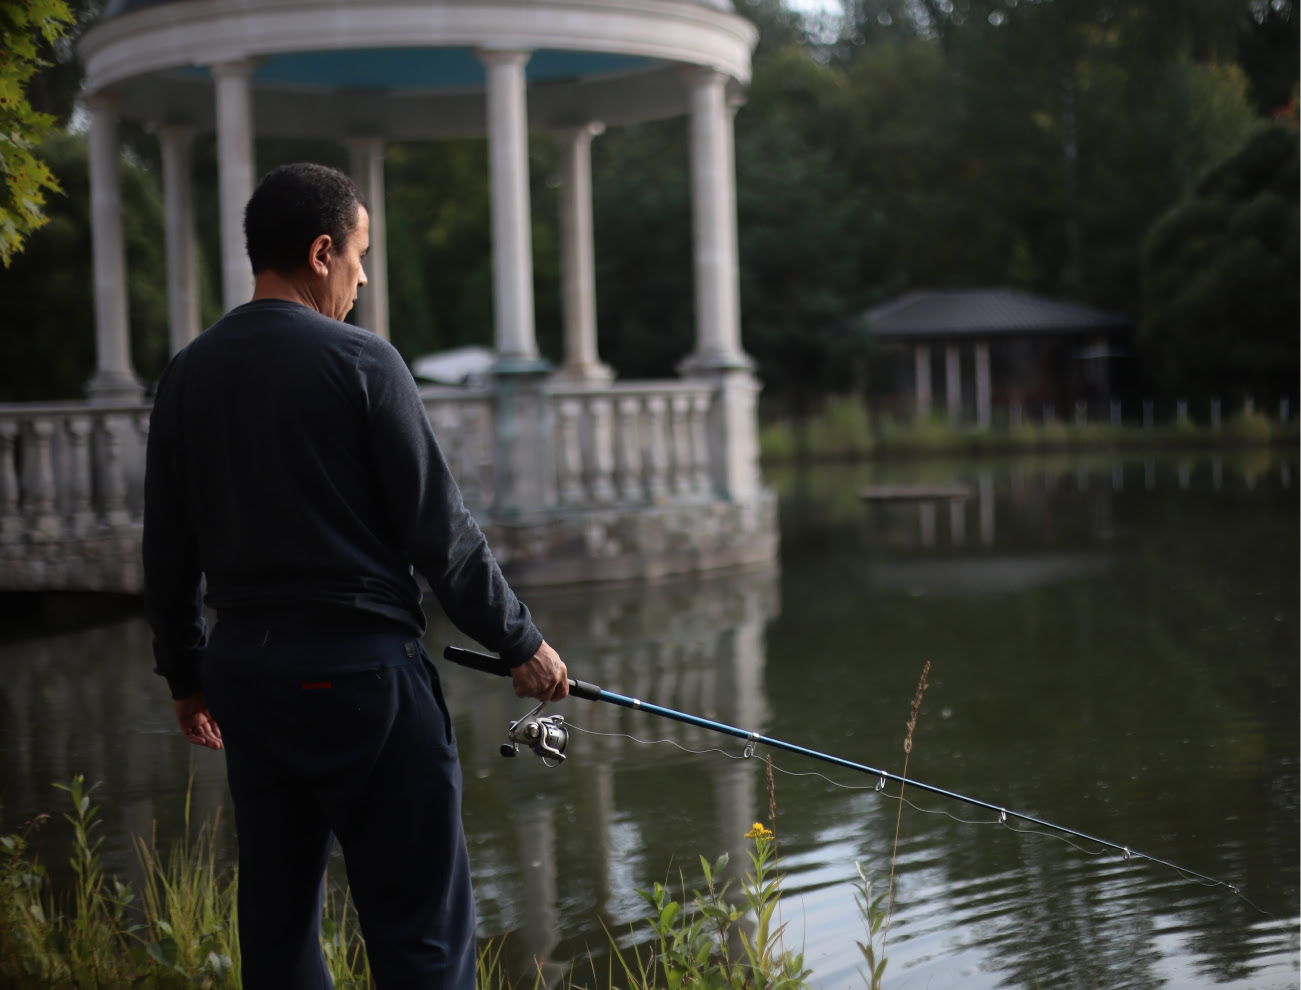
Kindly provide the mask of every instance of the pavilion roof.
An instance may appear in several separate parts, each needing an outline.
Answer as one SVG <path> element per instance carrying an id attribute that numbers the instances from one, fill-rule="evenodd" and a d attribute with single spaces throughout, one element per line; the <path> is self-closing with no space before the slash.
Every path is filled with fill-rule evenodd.
<path id="1" fill-rule="evenodd" d="M 864 314 L 870 333 L 883 339 L 924 339 L 999 335 L 1064 334 L 1123 329 L 1132 326 L 1132 320 L 1127 316 L 1074 303 L 1039 297 L 1007 289 L 919 290 L 869 310 Z"/>
<path id="2" fill-rule="evenodd" d="M 99 19 L 103 21 L 124 14 L 139 10 L 161 6 L 172 3 L 187 2 L 189 0 L 108 0 Z M 734 12 L 735 8 L 732 0 L 685 0 L 689 2 L 730 13 Z M 660 0 L 648 0 L 653 3 Z"/>

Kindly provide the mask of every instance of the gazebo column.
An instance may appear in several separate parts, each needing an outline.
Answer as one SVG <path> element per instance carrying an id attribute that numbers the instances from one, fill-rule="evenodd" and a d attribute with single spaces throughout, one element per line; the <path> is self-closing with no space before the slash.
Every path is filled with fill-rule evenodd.
<path id="1" fill-rule="evenodd" d="M 85 388 L 92 399 L 136 399 L 144 390 L 131 365 L 128 313 L 128 300 L 120 186 L 116 107 L 111 97 L 101 94 L 86 100 L 90 120 L 88 138 L 97 370 Z"/>
<path id="2" fill-rule="evenodd" d="M 223 305 L 227 311 L 250 300 L 253 288 L 253 277 L 245 249 L 243 214 L 254 188 L 254 141 L 251 86 L 254 64 L 248 59 L 211 65 L 210 69 L 215 85 L 221 245 Z"/>
<path id="3" fill-rule="evenodd" d="M 192 171 L 192 145 L 195 129 L 184 125 L 161 125 L 156 128 L 161 150 L 163 174 L 170 352 L 174 354 L 196 337 L 200 331 L 197 280 Z"/>
<path id="4" fill-rule="evenodd" d="M 535 333 L 532 276 L 530 200 L 528 180 L 528 138 L 525 68 L 530 52 L 483 50 L 478 54 L 486 69 L 487 130 L 489 147 L 495 331 L 495 347 L 499 363 L 536 363 L 538 355 Z"/>
<path id="5" fill-rule="evenodd" d="M 918 420 L 924 420 L 930 415 L 932 407 L 932 389 L 930 355 L 929 345 L 923 343 L 915 345 L 914 351 L 915 367 L 915 391 L 916 415 Z"/>
<path id="6" fill-rule="evenodd" d="M 696 346 L 688 364 L 710 367 L 728 366 L 749 368 L 752 364 L 742 351 L 740 339 L 739 298 L 732 112 L 726 101 L 726 75 L 712 70 L 692 69 L 689 76 L 691 91 L 690 160 L 692 194 L 696 319 Z"/>
<path id="7" fill-rule="evenodd" d="M 741 348 L 737 248 L 733 119 L 734 109 L 727 104 L 727 75 L 711 69 L 694 68 L 687 70 L 690 90 L 690 164 L 692 199 L 696 318 L 696 349 L 681 365 L 682 374 L 713 379 L 716 389 L 708 420 L 711 468 L 716 494 L 736 501 L 748 500 L 760 491 L 755 406 L 759 386 L 751 373 L 752 363 Z"/>
<path id="8" fill-rule="evenodd" d="M 349 144 L 351 174 L 366 200 L 369 219 L 370 251 L 364 265 L 368 278 L 368 285 L 360 291 L 358 300 L 359 324 L 387 341 L 390 337 L 387 268 L 386 221 L 384 169 L 384 141 L 377 137 L 351 139 Z"/>
<path id="9" fill-rule="evenodd" d="M 991 426 L 992 385 L 990 361 L 989 341 L 981 339 L 975 343 L 975 377 L 977 424 L 982 429 L 987 429 Z"/>
<path id="10" fill-rule="evenodd" d="M 530 52 L 482 50 L 478 54 L 486 70 L 487 131 L 489 147 L 495 331 L 495 514 L 503 518 L 526 516 L 551 504 L 555 497 L 554 465 L 552 459 L 550 402 L 544 386 L 550 365 L 540 359 L 535 336 L 528 159 L 528 140 L 525 69 Z"/>
<path id="11" fill-rule="evenodd" d="M 604 130 L 601 124 L 589 124 L 578 127 L 562 129 L 556 133 L 560 162 L 560 226 L 562 281 L 562 299 L 565 355 L 558 375 L 570 380 L 592 382 L 608 382 L 614 378 L 613 370 L 599 361 L 597 341 L 590 148 L 592 138 Z"/>
<path id="12" fill-rule="evenodd" d="M 961 420 L 961 369 L 959 345 L 955 343 L 945 344 L 945 379 L 947 412 L 950 423 L 956 426 Z"/>

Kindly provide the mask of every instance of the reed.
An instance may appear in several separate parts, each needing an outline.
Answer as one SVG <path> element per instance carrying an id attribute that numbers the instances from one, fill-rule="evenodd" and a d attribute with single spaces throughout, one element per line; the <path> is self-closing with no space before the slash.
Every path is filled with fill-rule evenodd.
<path id="1" fill-rule="evenodd" d="M 924 665 L 912 703 L 909 718 L 906 724 L 906 734 L 903 746 L 905 755 L 901 777 L 896 826 L 891 855 L 889 879 L 887 888 L 884 927 L 881 944 L 881 952 L 884 956 L 894 902 L 894 878 L 904 801 L 903 796 L 906 780 L 908 764 L 921 703 L 928 685 L 928 677 L 931 665 L 929 659 Z"/>

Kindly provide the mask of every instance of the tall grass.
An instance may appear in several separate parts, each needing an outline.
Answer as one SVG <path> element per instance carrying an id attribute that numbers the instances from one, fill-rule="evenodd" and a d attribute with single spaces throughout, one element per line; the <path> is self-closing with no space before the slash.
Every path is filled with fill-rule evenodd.
<path id="1" fill-rule="evenodd" d="M 72 890 L 56 893 L 32 848 L 34 836 L 48 822 L 48 815 L 36 820 L 21 834 L 0 835 L 0 986 L 14 990 L 65 988 L 69 990 L 107 990 L 111 988 L 240 988 L 237 899 L 238 871 L 218 866 L 217 843 L 218 814 L 191 831 L 190 791 L 187 787 L 184 835 L 165 852 L 159 850 L 155 835 L 133 840 L 143 876 L 139 896 L 118 878 L 106 876 L 101 858 L 102 820 L 92 798 L 95 788 L 79 777 L 55 786 L 66 792 L 73 809 L 64 816 L 73 829 Z M 369 967 L 347 892 L 333 891 L 329 897 L 320 940 L 328 967 L 339 989 L 371 987 Z"/>

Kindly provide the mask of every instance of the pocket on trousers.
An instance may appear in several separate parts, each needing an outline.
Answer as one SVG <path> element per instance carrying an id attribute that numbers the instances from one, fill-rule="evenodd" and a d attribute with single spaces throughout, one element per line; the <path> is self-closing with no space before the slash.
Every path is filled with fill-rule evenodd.
<path id="1" fill-rule="evenodd" d="M 423 665 L 434 700 L 442 716 L 444 727 L 445 740 L 449 747 L 455 747 L 455 740 L 450 713 L 441 688 L 441 681 L 436 668 L 431 660 L 422 648 L 422 655 Z"/>

